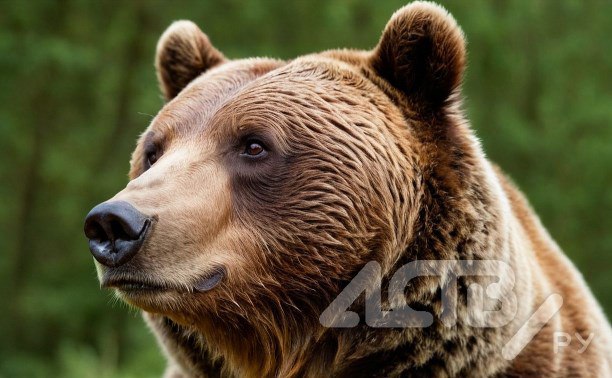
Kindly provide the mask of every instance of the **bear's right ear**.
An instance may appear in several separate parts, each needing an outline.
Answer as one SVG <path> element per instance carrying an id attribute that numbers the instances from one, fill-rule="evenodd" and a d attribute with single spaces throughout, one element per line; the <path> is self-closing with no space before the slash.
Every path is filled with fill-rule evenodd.
<path id="1" fill-rule="evenodd" d="M 208 37 L 191 21 L 182 20 L 172 23 L 161 36 L 157 45 L 155 63 L 159 84 L 166 100 L 168 101 L 175 97 L 178 93 L 194 79 L 209 69 L 226 61 L 222 53 L 212 46 Z"/>
<path id="2" fill-rule="evenodd" d="M 389 21 L 377 46 L 373 51 L 370 62 L 375 71 L 406 96 L 412 104 L 422 109 L 434 110 L 440 107 L 461 84 L 466 62 L 465 42 L 463 33 L 452 16 L 443 8 L 433 3 L 416 1 L 398 10 Z"/>

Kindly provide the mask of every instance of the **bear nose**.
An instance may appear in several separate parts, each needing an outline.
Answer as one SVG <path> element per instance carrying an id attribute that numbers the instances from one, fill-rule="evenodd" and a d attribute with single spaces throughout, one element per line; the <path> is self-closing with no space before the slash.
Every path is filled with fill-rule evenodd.
<path id="1" fill-rule="evenodd" d="M 89 240 L 89 247 L 92 254 L 98 262 L 108 267 L 116 267 L 124 264 L 134 257 L 144 242 L 151 220 L 127 202 L 123 201 L 104 202 L 94 207 L 86 217 L 84 227 L 85 234 Z"/>

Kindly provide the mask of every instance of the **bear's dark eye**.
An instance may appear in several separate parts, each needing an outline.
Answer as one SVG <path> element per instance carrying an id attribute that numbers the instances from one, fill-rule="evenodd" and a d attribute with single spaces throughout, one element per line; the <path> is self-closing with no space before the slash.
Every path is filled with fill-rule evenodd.
<path id="1" fill-rule="evenodd" d="M 156 152 L 152 152 L 147 155 L 147 161 L 149 165 L 153 165 L 157 160 L 157 154 Z"/>
<path id="2" fill-rule="evenodd" d="M 145 155 L 144 168 L 146 170 L 152 166 L 158 159 L 160 155 L 158 150 L 155 145 L 151 145 L 146 147 L 145 151 Z"/>
<path id="3" fill-rule="evenodd" d="M 240 156 L 251 158 L 259 158 L 263 157 L 267 155 L 267 151 L 263 143 L 255 139 L 250 139 L 246 141 L 244 149 Z"/>

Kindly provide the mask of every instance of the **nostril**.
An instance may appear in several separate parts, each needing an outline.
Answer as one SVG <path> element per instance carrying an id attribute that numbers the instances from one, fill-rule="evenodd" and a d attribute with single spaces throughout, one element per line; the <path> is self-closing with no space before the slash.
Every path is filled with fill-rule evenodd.
<path id="1" fill-rule="evenodd" d="M 87 238 L 91 240 L 105 241 L 109 241 L 109 236 L 101 223 L 96 219 L 91 218 L 93 217 L 88 217 L 85 224 L 84 231 Z"/>
<path id="2" fill-rule="evenodd" d="M 89 239 L 101 240 L 104 234 L 104 238 L 105 237 L 105 233 L 101 226 L 98 223 L 94 222 L 86 222 L 84 230 L 87 237 Z"/>
<path id="3" fill-rule="evenodd" d="M 115 219 L 110 221 L 111 237 L 112 241 L 119 240 L 130 240 L 137 239 L 137 237 L 135 238 L 129 236 L 124 227 L 124 224 L 120 221 Z"/>

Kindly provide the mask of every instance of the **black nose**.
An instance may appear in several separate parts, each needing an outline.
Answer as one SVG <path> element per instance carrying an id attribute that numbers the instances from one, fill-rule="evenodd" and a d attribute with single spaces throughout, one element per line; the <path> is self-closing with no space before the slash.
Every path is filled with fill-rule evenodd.
<path id="1" fill-rule="evenodd" d="M 93 208 L 86 217 L 84 228 L 85 234 L 89 240 L 89 248 L 95 259 L 104 266 L 113 267 L 123 265 L 135 256 L 145 239 L 150 223 L 150 218 L 140 212 L 126 201 L 113 201 L 100 204 Z"/>

